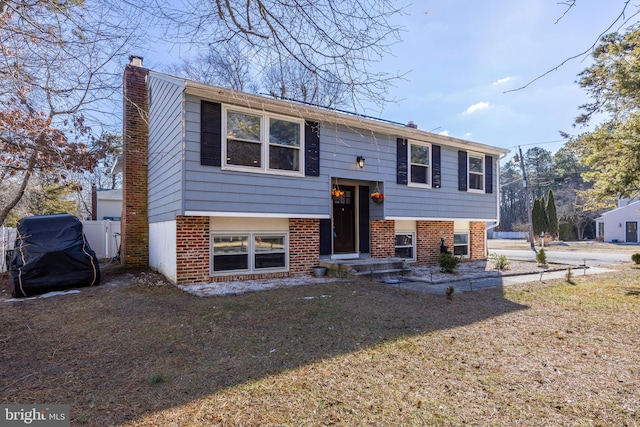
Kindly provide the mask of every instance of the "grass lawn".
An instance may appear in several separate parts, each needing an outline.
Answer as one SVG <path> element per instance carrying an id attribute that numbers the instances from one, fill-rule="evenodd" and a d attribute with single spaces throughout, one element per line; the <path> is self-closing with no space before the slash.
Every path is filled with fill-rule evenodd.
<path id="1" fill-rule="evenodd" d="M 455 294 L 452 299 L 365 281 L 304 286 L 228 297 L 202 298 L 189 295 L 143 271 L 133 276 L 105 275 L 113 283 L 82 290 L 80 294 L 16 302 L 0 302 L 0 403 L 70 403 L 73 426 L 197 426 L 366 425 L 385 426 L 462 425 L 501 426 L 505 425 L 640 426 L 640 269 L 628 264 L 608 276 L 574 276 L 574 285 L 562 281 Z M 5 273 L 3 289 L 8 289 Z"/>

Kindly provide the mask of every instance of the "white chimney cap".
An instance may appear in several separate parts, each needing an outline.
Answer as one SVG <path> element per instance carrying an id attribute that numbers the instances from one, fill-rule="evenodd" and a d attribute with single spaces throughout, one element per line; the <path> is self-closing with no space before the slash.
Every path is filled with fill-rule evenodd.
<path id="1" fill-rule="evenodd" d="M 142 67 L 143 56 L 142 58 L 141 56 L 129 55 L 130 65 L 138 67 Z"/>

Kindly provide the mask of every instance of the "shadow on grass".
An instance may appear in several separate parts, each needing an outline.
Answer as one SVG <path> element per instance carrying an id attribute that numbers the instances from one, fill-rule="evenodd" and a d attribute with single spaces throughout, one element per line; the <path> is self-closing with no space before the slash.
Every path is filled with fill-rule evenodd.
<path id="1" fill-rule="evenodd" d="M 320 360 L 352 352 L 388 341 L 444 329 L 462 326 L 526 308 L 504 298 L 502 288 L 456 293 L 451 302 L 443 296 L 396 288 L 376 282 L 360 281 L 303 286 L 228 297 L 198 298 L 170 286 L 153 287 L 124 283 L 83 289 L 80 294 L 1 304 L 2 330 L 0 337 L 0 400 L 4 403 L 55 403 L 72 405 L 72 425 L 117 425 L 138 419 L 147 414 L 175 407 L 221 390 Z"/>

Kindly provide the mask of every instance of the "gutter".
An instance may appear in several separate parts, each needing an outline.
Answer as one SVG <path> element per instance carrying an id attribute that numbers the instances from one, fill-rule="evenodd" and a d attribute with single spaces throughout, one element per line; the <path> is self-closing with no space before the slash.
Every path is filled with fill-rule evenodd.
<path id="1" fill-rule="evenodd" d="M 497 203 L 497 213 L 496 224 L 486 227 L 484 233 L 484 241 L 485 255 L 487 258 L 489 254 L 488 249 L 488 243 L 487 245 L 488 240 L 487 235 L 488 230 L 492 229 L 498 226 L 500 222 L 500 197 L 499 199 L 500 193 L 500 170 L 499 172 L 500 160 L 506 157 L 506 155 L 511 151 L 506 152 L 498 157 L 498 162 L 497 167 L 498 171 L 497 178 L 497 190 L 498 188 L 497 196 L 498 194 Z"/>
<path id="2" fill-rule="evenodd" d="M 279 114 L 290 115 L 317 121 L 325 121 L 346 126 L 352 128 L 357 128 L 405 138 L 434 143 L 471 151 L 476 151 L 499 156 L 508 154 L 510 150 L 432 133 L 392 122 L 355 114 L 348 114 L 340 110 L 323 108 L 294 101 L 267 98 L 263 96 L 240 92 L 215 86 L 184 80 L 184 92 L 195 97 L 215 100 L 222 103 L 236 105 L 260 111 L 268 111 Z"/>

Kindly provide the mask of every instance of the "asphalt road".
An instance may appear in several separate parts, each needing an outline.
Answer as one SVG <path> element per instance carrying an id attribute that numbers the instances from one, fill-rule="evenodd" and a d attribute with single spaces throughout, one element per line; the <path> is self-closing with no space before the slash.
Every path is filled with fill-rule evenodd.
<path id="1" fill-rule="evenodd" d="M 584 265 L 586 261 L 586 266 L 604 266 L 631 262 L 630 254 L 633 252 L 632 250 L 628 253 L 613 253 L 591 252 L 565 251 L 553 251 L 553 248 L 545 248 L 547 255 L 547 261 L 550 263 L 558 263 L 572 265 Z M 489 253 L 504 254 L 509 260 L 526 261 L 536 261 L 535 254 L 532 250 L 519 250 L 497 249 L 491 249 Z"/>

